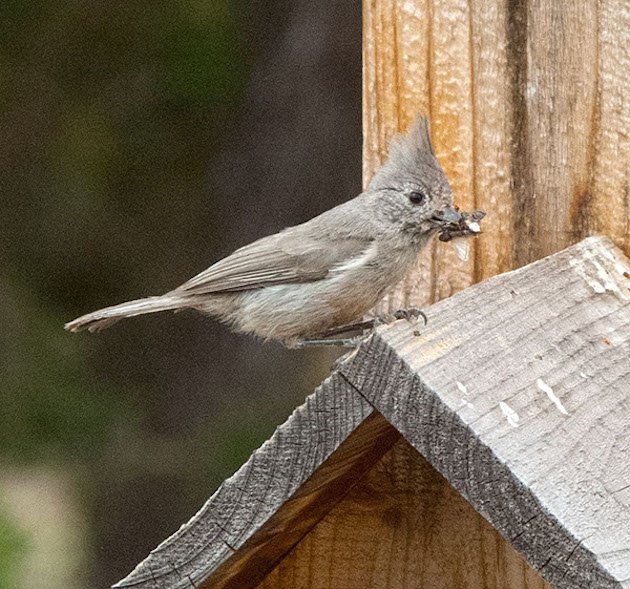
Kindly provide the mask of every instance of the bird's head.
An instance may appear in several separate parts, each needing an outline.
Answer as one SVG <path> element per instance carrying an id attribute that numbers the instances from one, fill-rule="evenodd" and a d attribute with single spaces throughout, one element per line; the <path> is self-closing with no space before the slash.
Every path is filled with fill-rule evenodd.
<path id="1" fill-rule="evenodd" d="M 386 225 L 389 229 L 398 230 L 415 237 L 432 234 L 444 220 L 451 220 L 459 214 L 453 209 L 453 193 L 445 174 L 434 154 L 430 139 L 428 122 L 425 117 L 419 116 L 407 134 L 396 136 L 391 143 L 388 159 L 373 177 L 366 191 L 370 195 L 374 212 L 378 222 Z"/>

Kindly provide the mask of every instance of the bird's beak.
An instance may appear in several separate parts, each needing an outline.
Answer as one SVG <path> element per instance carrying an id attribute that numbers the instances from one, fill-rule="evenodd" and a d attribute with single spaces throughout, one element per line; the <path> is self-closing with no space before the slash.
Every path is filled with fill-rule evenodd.
<path id="1" fill-rule="evenodd" d="M 452 224 L 457 224 L 461 222 L 464 218 L 461 213 L 449 206 L 445 208 L 434 212 L 430 220 L 436 227 Z"/>

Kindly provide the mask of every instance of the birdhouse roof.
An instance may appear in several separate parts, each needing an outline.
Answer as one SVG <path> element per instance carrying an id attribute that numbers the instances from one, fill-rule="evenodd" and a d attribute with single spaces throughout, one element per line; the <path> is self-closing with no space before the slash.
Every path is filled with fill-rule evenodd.
<path id="1" fill-rule="evenodd" d="M 543 577 L 559 589 L 630 588 L 630 263 L 607 238 L 595 237 L 520 269 L 482 282 L 426 309 L 427 327 L 402 321 L 378 329 L 298 408 L 231 478 L 227 479 L 193 518 L 159 546 L 115 588 L 253 587 L 344 495 L 348 489 L 403 436 Z"/>

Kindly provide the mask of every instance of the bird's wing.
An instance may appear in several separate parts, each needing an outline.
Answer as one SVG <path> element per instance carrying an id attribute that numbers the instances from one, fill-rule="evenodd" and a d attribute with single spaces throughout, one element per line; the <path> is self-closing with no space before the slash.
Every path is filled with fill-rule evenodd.
<path id="1" fill-rule="evenodd" d="M 227 257 L 217 262 L 176 289 L 179 292 L 190 295 L 248 290 L 280 284 L 316 281 L 325 278 L 331 270 L 363 254 L 370 245 L 371 240 L 363 236 L 345 236 L 334 240 L 334 246 L 330 246 L 330 241 L 307 237 L 299 232 L 283 232 L 263 238 L 239 249 Z"/>

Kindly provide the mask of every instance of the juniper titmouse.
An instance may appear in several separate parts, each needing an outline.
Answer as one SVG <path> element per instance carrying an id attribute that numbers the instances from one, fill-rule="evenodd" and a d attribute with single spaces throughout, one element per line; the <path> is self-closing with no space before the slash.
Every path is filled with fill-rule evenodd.
<path id="1" fill-rule="evenodd" d="M 381 299 L 386 290 L 400 281 L 416 260 L 420 251 L 446 222 L 462 218 L 452 207 L 452 191 L 431 147 L 427 120 L 419 116 L 407 136 L 397 136 L 392 142 L 388 159 L 373 177 L 366 190 L 355 198 L 331 209 L 308 221 L 242 247 L 175 289 L 163 295 L 145 298 L 98 310 L 67 323 L 66 330 L 77 331 L 85 328 L 95 331 L 109 326 L 122 318 L 160 311 L 190 308 L 215 316 L 238 331 L 251 333 L 266 339 L 276 339 L 292 347 L 304 340 L 320 337 L 336 327 L 359 320 Z"/>

